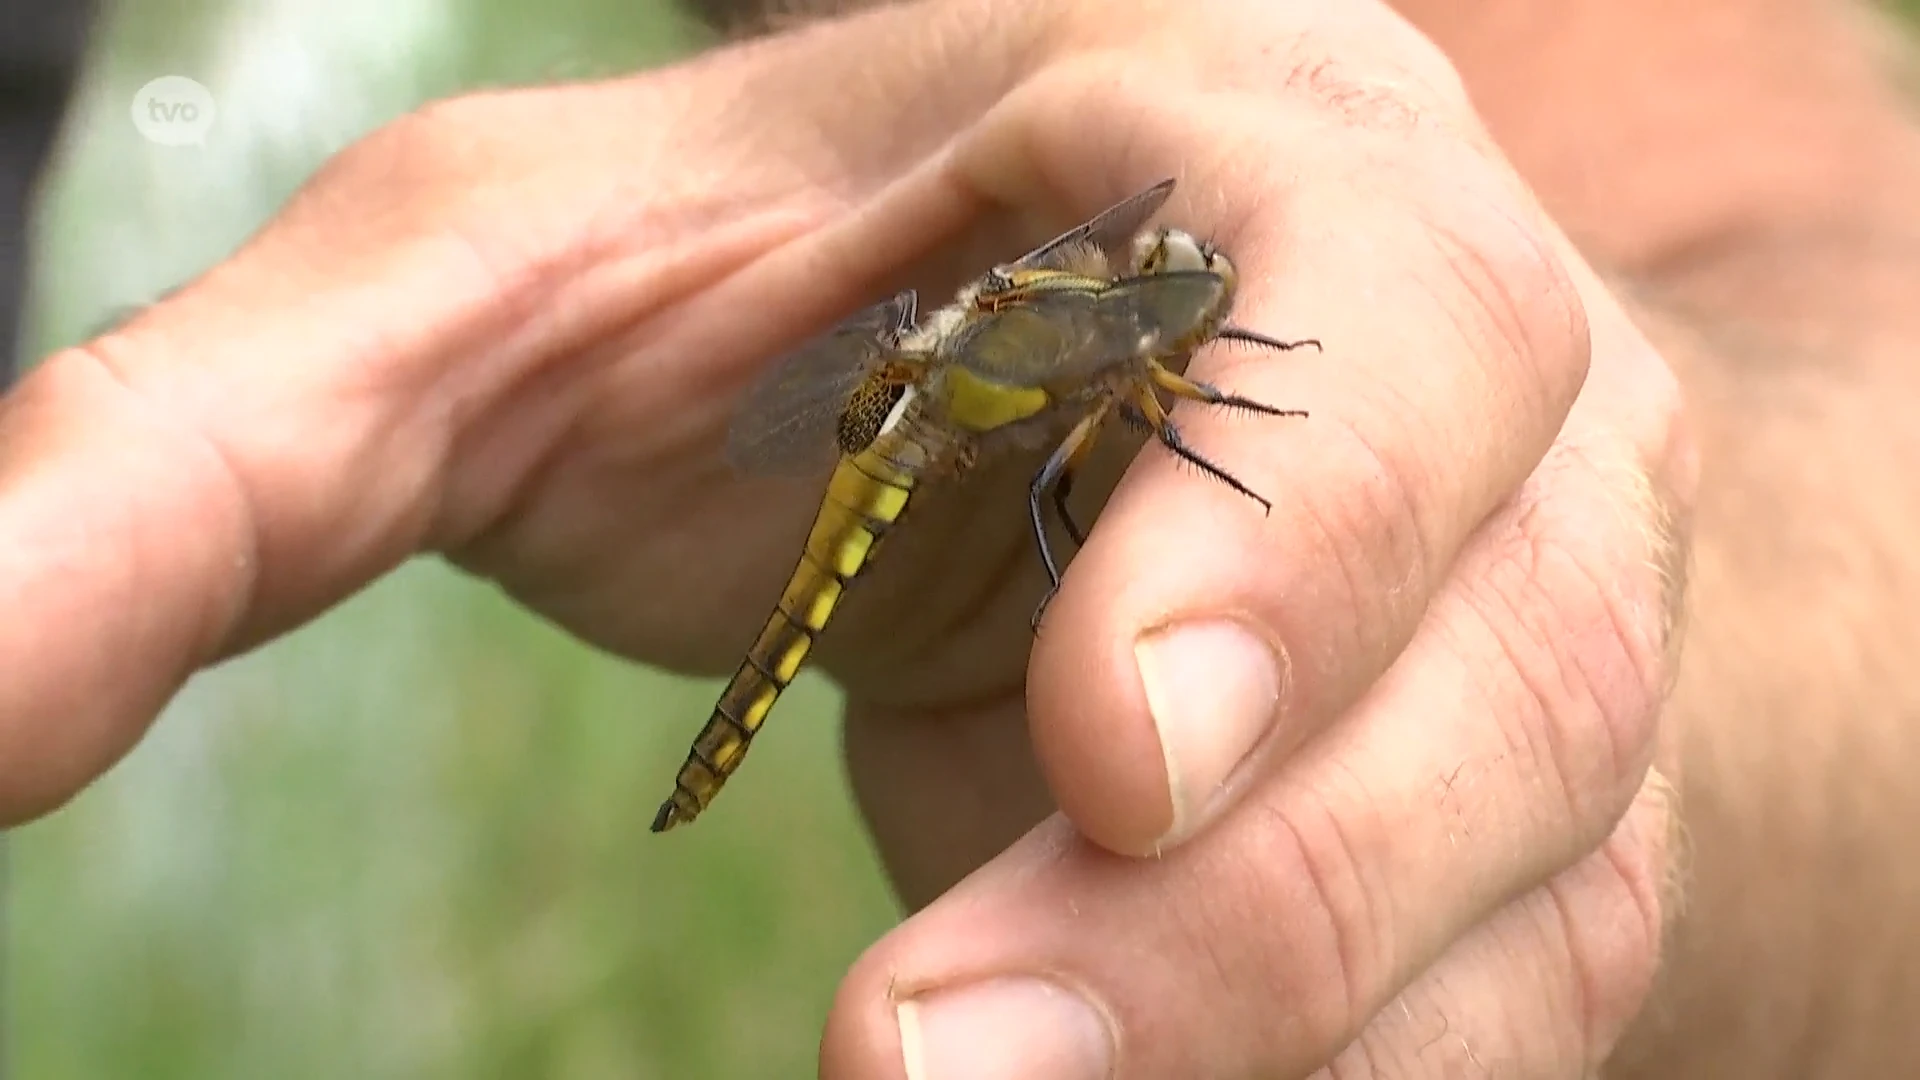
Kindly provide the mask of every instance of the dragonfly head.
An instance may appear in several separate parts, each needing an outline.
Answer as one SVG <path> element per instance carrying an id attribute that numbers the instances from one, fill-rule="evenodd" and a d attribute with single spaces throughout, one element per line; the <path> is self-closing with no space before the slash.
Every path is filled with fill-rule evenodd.
<path id="1" fill-rule="evenodd" d="M 1214 273 L 1223 279 L 1230 295 L 1237 285 L 1237 275 L 1231 260 L 1210 241 L 1203 241 L 1180 229 L 1163 228 L 1141 234 L 1134 242 L 1134 264 L 1136 272 L 1142 275 L 1175 271 L 1204 271 Z"/>

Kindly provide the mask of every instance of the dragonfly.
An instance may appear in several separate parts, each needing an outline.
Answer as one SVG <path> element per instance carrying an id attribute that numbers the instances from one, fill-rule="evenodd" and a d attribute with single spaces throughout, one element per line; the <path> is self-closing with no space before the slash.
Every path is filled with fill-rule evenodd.
<path id="1" fill-rule="evenodd" d="M 1284 352 L 1320 342 L 1279 340 L 1227 322 L 1239 282 L 1233 264 L 1215 245 L 1174 227 L 1146 228 L 1175 187 L 1171 178 L 1148 188 L 1013 261 L 995 266 L 961 288 L 950 303 L 922 315 L 911 289 L 874 304 L 787 355 L 746 393 L 729 429 L 726 455 L 735 470 L 746 475 L 813 475 L 833 464 L 822 501 L 789 581 L 693 743 L 651 827 L 659 833 L 696 819 L 737 769 L 781 694 L 797 675 L 850 586 L 870 565 L 925 481 L 958 479 L 986 452 L 1058 438 L 1029 485 L 1028 512 L 1049 587 L 1032 617 L 1035 631 L 1063 578 L 1047 534 L 1045 510 L 1049 503 L 1077 547 L 1087 536 L 1068 510 L 1068 494 L 1099 433 L 1116 417 L 1148 432 L 1177 457 L 1271 511 L 1271 502 L 1187 445 L 1159 395 L 1275 417 L 1305 417 L 1303 410 L 1277 408 L 1184 377 L 1184 364 L 1203 344 L 1224 339 Z"/>

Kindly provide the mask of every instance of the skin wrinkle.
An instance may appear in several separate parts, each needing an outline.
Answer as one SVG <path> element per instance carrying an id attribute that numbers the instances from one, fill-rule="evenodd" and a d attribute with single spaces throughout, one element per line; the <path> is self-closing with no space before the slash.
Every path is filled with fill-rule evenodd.
<path id="1" fill-rule="evenodd" d="M 1323 54 L 1319 59 L 1301 66 L 1285 79 L 1286 84 L 1305 93 L 1306 97 L 1317 102 L 1347 125 L 1376 134 L 1399 136 L 1421 129 L 1444 132 L 1448 127 L 1438 121 L 1429 110 L 1415 106 L 1406 94 L 1404 85 L 1382 84 L 1345 74 L 1348 64 Z M 1437 99 L 1436 95 L 1427 94 L 1428 99 Z"/>
<path id="2" fill-rule="evenodd" d="M 501 406 L 457 430 L 448 454 L 468 466 L 449 475 L 446 491 L 428 525 L 423 546 L 441 553 L 478 576 L 488 576 L 485 537 L 490 530 L 512 530 L 525 520 L 532 493 L 545 488 L 559 447 L 568 441 L 565 436 L 550 434 L 567 428 L 590 403 L 591 389 L 558 364 L 533 371 L 510 392 L 511 407 Z M 475 512 L 468 508 L 484 508 L 491 512 Z"/>
<path id="3" fill-rule="evenodd" d="M 1462 1001 L 1442 980 L 1430 988 L 1408 989 L 1386 1013 L 1395 1029 L 1406 1034 L 1396 1043 L 1380 1039 L 1372 1028 L 1343 1049 L 1330 1065 L 1315 1073 L 1314 1077 L 1395 1080 L 1407 1076 L 1426 1076 L 1424 1072 L 1407 1072 L 1406 1064 L 1432 1064 L 1440 1071 L 1434 1074 L 1451 1078 L 1469 1075 L 1460 1069 L 1471 1066 L 1473 1076 L 1493 1075 L 1464 1036 L 1455 1030 L 1448 1018 L 1449 1009 L 1459 1007 L 1441 1003 Z M 1407 998 L 1411 996 L 1420 1002 L 1419 1019 Z"/>
<path id="4" fill-rule="evenodd" d="M 475 287 L 475 294 L 495 298 L 482 312 L 486 324 L 511 324 L 519 313 L 533 307 L 535 297 L 548 292 L 543 282 L 563 277 L 567 266 L 593 253 L 560 250 L 548 258 L 529 261 L 509 255 L 490 255 L 476 238 L 486 233 L 458 226 L 459 213 L 449 209 L 450 229 L 440 235 L 451 239 L 435 243 L 438 251 L 454 250 L 467 252 L 470 264 L 479 269 L 486 284 Z M 395 396 L 415 403 L 410 416 L 387 421 L 397 429 L 410 427 L 409 437 L 417 439 L 422 414 L 432 414 L 435 399 L 446 402 L 441 420 L 429 420 L 428 427 L 441 429 L 442 434 L 427 438 L 441 447 L 433 457 L 440 463 L 418 482 L 419 489 L 430 494 L 444 489 L 448 449 L 456 436 L 451 429 L 471 423 L 472 408 L 462 408 L 458 402 L 475 402 L 494 396 L 492 388 L 481 386 L 465 391 L 435 391 L 451 382 L 437 372 L 388 368 L 404 379 L 432 379 L 397 396 L 389 385 L 375 385 L 362 394 L 369 402 Z M 442 133 L 453 113 L 444 110 L 401 126 L 399 135 L 379 137 L 421 151 L 405 155 L 416 160 L 434 156 L 419 148 L 422 136 L 428 148 L 462 140 Z M 304 214 L 319 212 L 313 205 L 315 185 L 310 185 L 290 209 L 290 229 L 263 237 L 262 244 L 285 246 L 289 230 L 297 239 Z M 366 168 L 360 160 L 382 160 L 362 148 L 357 157 L 351 152 L 328 167 L 335 174 Z M 402 500 L 420 510 L 418 530 L 429 532 L 438 513 L 433 500 Z M 384 353 L 408 351 L 391 342 L 370 351 Z M 507 275 L 500 266 L 523 265 L 524 269 Z M 472 379 L 472 365 L 459 369 L 464 379 Z M 409 536 L 416 530 L 397 522 L 393 525 Z"/>
<path id="5" fill-rule="evenodd" d="M 1583 821 L 1579 799 L 1570 784 L 1570 775 L 1563 763 L 1564 752 L 1557 745 L 1556 728 L 1547 698 L 1524 673 L 1526 668 L 1496 628 L 1499 620 L 1487 617 L 1470 598 L 1466 605 L 1474 612 L 1480 633 L 1499 642 L 1496 647 L 1517 672 L 1523 673 L 1519 683 L 1527 698 L 1527 707 L 1516 708 L 1505 704 L 1493 690 L 1486 692 L 1490 702 L 1500 707 L 1496 714 L 1506 756 L 1518 756 L 1527 763 L 1524 773 L 1533 779 L 1534 787 L 1529 793 L 1537 796 L 1539 785 L 1550 782 L 1554 790 L 1555 808 L 1568 821 Z M 1497 686 L 1512 679 L 1496 673 L 1486 679 Z"/>
<path id="6" fill-rule="evenodd" d="M 1373 467 L 1363 471 L 1374 480 L 1349 491 L 1340 508 L 1348 511 L 1345 532 L 1327 530 L 1348 587 L 1351 605 L 1362 611 L 1370 604 L 1379 605 L 1383 617 L 1358 619 L 1358 625 L 1415 626 L 1417 618 L 1394 620 L 1390 616 L 1431 601 L 1445 572 L 1442 561 L 1458 556 L 1458 546 L 1446 551 L 1433 541 L 1446 531 L 1435 528 L 1413 493 L 1420 483 L 1407 479 L 1422 470 L 1403 462 L 1391 462 L 1378 444 L 1342 414 L 1329 426 L 1346 434 Z M 1385 430 L 1403 430 L 1413 424 L 1420 411 L 1393 387 L 1379 384 L 1374 392 L 1407 410 L 1382 425 Z M 1391 539 L 1385 558 L 1368 562 L 1365 547 L 1351 542 L 1353 537 L 1366 535 L 1369 515 Z M 1397 650 L 1407 643 L 1403 640 L 1364 643 L 1371 650 Z M 1384 575 L 1378 571 L 1396 566 L 1405 567 L 1402 573 Z M 1323 440 L 1332 433 L 1316 429 L 1315 435 Z M 1345 553 L 1350 550 L 1356 554 L 1351 563 Z M 1398 585 L 1400 591 L 1388 587 L 1389 581 Z"/>
<path id="7" fill-rule="evenodd" d="M 1419 130 L 1451 130 L 1455 124 L 1478 124 L 1463 104 L 1468 98 L 1456 67 L 1427 37 L 1397 15 L 1367 22 L 1364 36 L 1352 34 L 1350 25 L 1334 18 L 1322 7 L 1307 3 L 1309 26 L 1300 36 L 1318 59 L 1298 65 L 1282 84 L 1320 102 L 1357 129 L 1400 135 Z M 1347 57 L 1365 57 L 1367 65 L 1355 65 Z M 1393 72 L 1391 81 L 1376 73 L 1383 69 Z"/>
<path id="8" fill-rule="evenodd" d="M 1341 500 L 1324 507 L 1314 500 L 1291 500 L 1294 513 L 1287 526 L 1297 536 L 1301 525 L 1311 526 L 1320 543 L 1305 547 L 1304 556 L 1321 564 L 1330 560 L 1338 565 L 1349 605 L 1360 613 L 1352 621 L 1353 627 L 1410 625 L 1413 620 L 1392 618 L 1402 598 L 1423 600 L 1431 595 L 1435 577 L 1435 558 L 1429 537 L 1439 532 L 1411 492 L 1416 485 L 1402 479 L 1410 469 L 1390 460 L 1352 418 L 1352 411 L 1309 409 L 1318 458 L 1324 462 L 1338 459 L 1327 448 L 1341 445 L 1357 449 L 1362 466 L 1350 467 L 1352 476 L 1366 481 L 1345 491 Z M 1396 413 L 1379 421 L 1381 429 L 1398 431 L 1405 426 L 1400 416 L 1418 416 L 1418 412 L 1394 387 L 1377 382 L 1369 387 L 1372 396 L 1402 405 L 1406 411 L 1382 409 L 1378 400 L 1369 402 L 1376 414 Z M 1256 358 L 1242 356 L 1209 379 L 1231 389 L 1241 384 L 1232 377 L 1237 370 L 1253 370 Z M 1351 539 L 1378 531 L 1391 537 L 1388 549 L 1377 557 Z M 1356 642 L 1369 656 L 1380 656 L 1404 645 L 1405 641 Z M 1254 478 L 1255 491 L 1271 490 L 1278 506 L 1285 476 Z M 1378 570 L 1387 567 L 1404 567 L 1404 572 L 1383 576 Z M 1378 614 L 1364 611 L 1372 603 L 1384 609 Z M 1368 519 L 1383 525 L 1379 531 L 1366 526 Z M 1229 462 L 1229 472 L 1240 472 Z"/>
<path id="9" fill-rule="evenodd" d="M 1564 741 L 1571 731 L 1586 730 L 1592 725 L 1555 720 L 1571 711 L 1579 716 L 1592 709 L 1604 718 L 1601 734 L 1606 738 L 1607 761 L 1596 772 L 1619 777 L 1633 743 L 1619 717 L 1609 716 L 1604 704 L 1611 696 L 1579 658 L 1586 653 L 1583 620 L 1567 610 L 1565 578 L 1554 577 L 1555 586 L 1545 585 L 1548 564 L 1558 562 L 1569 568 L 1576 583 L 1571 590 L 1588 602 L 1581 607 L 1609 614 L 1612 641 L 1621 632 L 1617 620 L 1610 617 L 1606 586 L 1565 546 L 1552 542 L 1546 529 L 1527 527 L 1531 511 L 1523 510 L 1516 518 L 1509 547 L 1516 555 L 1507 565 L 1520 576 L 1513 586 L 1517 596 L 1499 595 L 1495 601 L 1508 617 L 1490 613 L 1482 616 L 1489 633 L 1505 638 L 1498 628 L 1526 618 L 1526 611 L 1551 611 L 1557 621 L 1552 625 L 1536 625 L 1518 639 L 1506 639 L 1501 646 L 1537 703 L 1548 760 L 1577 822 L 1595 816 L 1578 808 L 1580 785 L 1573 780 L 1587 771 L 1574 769 L 1571 762 L 1589 757 Z M 1554 701 L 1579 700 L 1579 707 L 1555 706 Z M 1536 670 L 1542 664 L 1551 668 L 1554 678 Z M 1644 715 L 1645 710 L 1624 709 L 1627 714 Z M 1497 577 L 1487 583 L 1499 593 Z M 1572 641 L 1571 647 L 1554 644 Z"/>
<path id="10" fill-rule="evenodd" d="M 1374 1050 L 1369 1040 L 1363 1034 L 1354 1039 L 1325 1067 L 1313 1074 L 1315 1078 L 1324 1076 L 1332 1080 L 1362 1080 L 1369 1077 L 1380 1077 L 1388 1075 L 1375 1059 Z"/>
<path id="11" fill-rule="evenodd" d="M 1331 850 L 1337 854 L 1333 864 L 1346 871 L 1340 876 L 1351 881 L 1358 909 L 1351 926 L 1338 936 L 1342 943 L 1369 942 L 1372 946 L 1364 951 L 1373 959 L 1369 965 L 1359 956 L 1343 952 L 1343 970 L 1349 973 L 1353 991 L 1349 996 L 1352 1029 L 1358 1030 L 1367 1018 L 1361 1013 L 1365 998 L 1358 989 L 1369 983 L 1387 984 L 1388 978 L 1351 975 L 1370 968 L 1383 972 L 1403 972 L 1408 965 L 1394 941 L 1392 912 L 1397 906 L 1390 885 L 1364 873 L 1367 862 L 1358 856 L 1365 849 L 1337 815 L 1323 814 L 1327 832 L 1332 838 Z M 1380 802 L 1357 773 L 1343 762 L 1337 767 L 1359 797 L 1351 801 L 1368 806 L 1369 812 L 1363 832 L 1381 833 L 1387 816 L 1380 812 Z M 1300 804 L 1313 811 L 1325 808 L 1323 800 L 1301 800 Z M 1331 872 L 1316 868 L 1312 874 L 1315 882 L 1334 878 Z M 1293 831 L 1304 839 L 1307 831 L 1298 827 Z M 1317 866 L 1319 860 L 1310 858 L 1308 864 Z M 1333 898 L 1327 897 L 1331 911 Z"/>
<path id="12" fill-rule="evenodd" d="M 1503 210 L 1500 198 L 1487 197 L 1474 199 L 1480 238 L 1476 243 L 1446 221 L 1434 220 L 1429 235 L 1443 250 L 1443 259 L 1453 268 L 1491 340 L 1505 342 L 1519 354 L 1528 357 L 1577 356 L 1580 382 L 1584 383 L 1593 353 L 1589 320 L 1580 292 L 1536 222 L 1523 222 Z M 1542 378 L 1526 383 L 1536 408 L 1546 409 L 1556 397 Z M 1511 254 L 1489 241 L 1496 236 L 1511 240 L 1516 248 Z M 1546 312 L 1533 310 L 1543 299 L 1551 306 Z"/>
<path id="13" fill-rule="evenodd" d="M 1674 868 L 1678 862 L 1673 844 L 1675 824 L 1683 820 L 1675 803 L 1676 790 L 1656 765 L 1648 768 L 1642 787 L 1624 820 L 1630 827 L 1625 841 L 1603 845 L 1601 849 L 1630 895 L 1649 946 L 1631 954 L 1652 957 L 1645 979 L 1650 983 L 1658 971 L 1670 925 L 1669 914 L 1678 898 L 1673 895 Z"/>
<path id="14" fill-rule="evenodd" d="M 1080 190 L 1079 164 L 1065 161 L 1058 149 L 1058 133 L 1038 124 L 1036 117 L 1108 114 L 1109 129 L 1105 139 L 1114 149 L 1110 197 L 1116 200 L 1148 182 L 1148 173 L 1165 173 L 1160 165 L 1145 166 L 1136 163 L 1150 155 L 1141 137 L 1150 118 L 1147 110 L 1160 107 L 1160 99 L 1141 93 L 1136 79 L 1137 63 L 1102 53 L 1079 52 L 1057 59 L 1016 86 L 976 125 L 960 133 L 953 144 L 952 167 L 968 186 L 996 205 L 1031 205 L 1025 193 L 1039 191 L 1046 206 L 1067 205 L 1059 193 Z M 1189 174 L 1204 173 L 1202 162 L 1187 160 L 1181 171 Z M 1195 95 L 1190 91 L 1176 99 L 1192 105 Z"/>
<path id="15" fill-rule="evenodd" d="M 1353 925 L 1340 916 L 1341 904 L 1334 899 L 1329 862 L 1344 862 L 1348 872 L 1341 877 L 1348 882 L 1357 882 L 1356 863 L 1351 852 L 1344 849 L 1344 839 L 1334 827 L 1335 859 L 1309 854 L 1319 848 L 1308 842 L 1304 831 L 1281 806 L 1263 804 L 1259 806 L 1262 819 L 1277 828 L 1267 841 L 1281 840 L 1283 846 L 1291 849 L 1299 866 L 1303 869 L 1311 895 L 1318 898 L 1316 922 L 1324 925 L 1333 946 L 1329 953 L 1336 965 L 1333 971 L 1317 972 L 1312 985 L 1335 985 L 1341 989 L 1339 1014 L 1320 1017 L 1317 1023 L 1298 1014 L 1295 1019 L 1308 1025 L 1314 1044 L 1334 1043 L 1357 1033 L 1364 1021 L 1363 1002 L 1367 999 L 1357 967 L 1360 950 Z M 1356 921 L 1361 924 L 1373 921 L 1363 914 Z M 1356 886 L 1355 893 L 1365 892 Z"/>
<path id="16" fill-rule="evenodd" d="M 1578 572 L 1591 579 L 1613 628 L 1612 639 L 1620 644 L 1645 698 L 1637 712 L 1652 716 L 1670 688 L 1673 673 L 1668 665 L 1674 607 L 1666 604 L 1670 575 L 1666 568 L 1675 548 L 1665 535 L 1668 527 L 1647 473 L 1634 463 L 1599 446 L 1568 443 L 1566 453 L 1592 472 L 1617 530 L 1635 535 L 1645 556 L 1622 567 L 1629 580 L 1609 579 L 1578 557 L 1576 545 L 1563 549 Z M 1652 601 L 1636 599 L 1634 594 L 1645 589 L 1633 569 L 1641 568 L 1652 572 Z M 1620 724 L 1609 724 L 1609 730 L 1622 731 Z"/>
<path id="17" fill-rule="evenodd" d="M 1543 314 L 1524 315 L 1513 290 L 1499 289 L 1500 296 L 1490 299 L 1472 286 L 1473 273 L 1455 274 L 1451 270 L 1465 258 L 1467 266 L 1491 267 L 1484 243 L 1467 240 L 1440 226 L 1431 235 L 1453 238 L 1456 242 L 1441 256 L 1452 278 L 1458 282 L 1480 317 L 1463 319 L 1461 311 L 1449 304 L 1439 305 L 1459 328 L 1462 341 L 1501 341 L 1518 356 L 1558 355 L 1561 348 L 1570 347 L 1585 357 L 1586 321 L 1577 303 L 1563 309 L 1561 319 Z M 1534 252 L 1529 269 L 1544 273 L 1545 280 L 1538 289 L 1519 290 L 1544 296 L 1562 287 L 1572 296 L 1571 285 L 1544 244 L 1536 240 L 1525 245 Z M 1537 328 L 1552 322 L 1562 323 L 1566 329 L 1546 335 Z M 1436 286 L 1435 295 L 1455 295 L 1455 289 Z M 1422 538 L 1433 534 L 1430 526 L 1419 530 Z M 1415 509 L 1415 521 L 1423 520 L 1415 503 L 1408 504 Z M 1541 386 L 1541 396 L 1550 397 L 1549 388 Z M 1554 340 L 1554 347 L 1545 346 L 1543 338 Z M 1434 571 L 1429 562 L 1425 577 L 1431 577 Z M 1516 275 L 1526 277 L 1529 271 L 1515 270 Z M 1458 500 L 1440 500 L 1444 504 Z"/>
<path id="18" fill-rule="evenodd" d="M 1310 500 L 1294 500 L 1287 526 L 1296 538 L 1303 539 L 1301 526 L 1308 526 L 1318 543 L 1300 545 L 1304 559 L 1338 565 L 1347 607 L 1357 610 L 1355 617 L 1342 623 L 1355 631 L 1350 643 L 1384 666 L 1388 653 L 1403 643 L 1361 641 L 1359 634 L 1366 626 L 1382 624 L 1363 610 L 1371 597 L 1387 598 L 1386 591 L 1362 587 L 1376 578 L 1377 563 L 1362 546 L 1349 541 L 1367 530 L 1347 520 L 1366 515 L 1355 511 L 1351 500 L 1326 508 Z M 1368 490 L 1383 486 L 1390 494 L 1366 501 L 1376 507 L 1374 517 L 1381 522 L 1404 522 L 1414 520 L 1407 496 L 1371 443 L 1343 419 L 1335 419 L 1324 434 L 1345 433 L 1347 443 L 1358 448 L 1373 467 L 1361 471 L 1382 479 L 1381 485 L 1368 485 Z M 1405 565 L 1423 586 L 1415 595 L 1425 596 L 1423 544 L 1417 527 L 1391 529 L 1396 538 L 1406 538 L 1413 549 L 1408 558 L 1391 552 L 1382 562 Z M 1168 453 L 1163 456 L 1199 482 L 1212 485 L 1217 483 Z M 1310 698 L 1299 700 L 1309 708 L 1324 709 L 1326 702 Z M 1290 658 L 1300 655 L 1297 646 L 1289 641 L 1285 651 Z M 1322 676 L 1332 672 L 1324 663 L 1313 664 Z M 1274 628 L 1285 638 L 1288 627 L 1284 623 Z M 1388 505 L 1405 512 L 1396 514 Z"/>
<path id="19" fill-rule="evenodd" d="M 1340 538 L 1353 534 L 1327 521 L 1312 504 L 1300 504 L 1306 512 L 1300 516 L 1318 535 L 1319 545 L 1306 551 L 1306 556 L 1338 566 L 1342 588 L 1351 608 L 1360 611 L 1370 593 L 1361 586 L 1367 576 L 1364 557 L 1352 545 L 1340 542 Z M 1364 631 L 1368 623 L 1362 616 L 1347 623 L 1347 644 L 1371 657 L 1391 648 L 1397 643 L 1366 641 Z M 1310 680 L 1313 686 L 1325 685 L 1338 669 L 1323 652 L 1306 658 L 1318 677 Z M 1417 557 L 1423 549 L 1419 544 L 1417 530 L 1403 530 L 1415 538 L 1415 558 L 1404 561 L 1411 574 L 1417 574 L 1426 561 Z M 1323 695 L 1312 693 L 1296 700 L 1310 708 L 1325 709 Z M 1378 458 L 1356 433 L 1343 425 L 1356 444 L 1377 462 Z M 1301 649 L 1289 642 L 1287 655 L 1299 658 Z M 1420 579 L 1421 588 L 1413 595 L 1427 597 L 1426 581 Z M 1402 520 L 1382 514 L 1380 521 Z M 1284 634 L 1287 628 L 1284 624 L 1276 629 Z"/>
<path id="20" fill-rule="evenodd" d="M 179 412 L 167 407 L 129 378 L 127 372 L 112 359 L 113 334 L 49 359 L 46 364 L 79 364 L 98 372 L 149 418 L 182 438 L 182 446 L 198 448 L 212 467 L 212 486 L 229 491 L 233 523 L 229 531 L 233 537 L 231 565 L 235 573 L 228 595 L 196 635 L 197 645 L 186 658 L 197 666 L 214 663 L 252 647 L 239 633 L 246 613 L 252 609 L 259 586 L 262 563 L 262 539 L 252 491 L 220 442 L 194 425 L 180 422 Z"/>
<path id="21" fill-rule="evenodd" d="M 1585 1062 L 1596 1066 L 1603 1063 L 1657 971 L 1664 920 L 1656 893 L 1645 884 L 1662 876 L 1668 855 L 1658 836 L 1669 817 L 1656 795 L 1658 773 L 1651 771 L 1631 809 L 1598 852 L 1595 869 L 1603 869 L 1627 897 L 1626 907 L 1635 913 L 1642 940 L 1623 947 L 1610 940 L 1601 942 L 1598 949 L 1581 948 L 1589 938 L 1560 887 L 1549 887 L 1574 973 L 1572 985 L 1580 997 L 1573 1016 L 1581 1022 L 1580 1039 Z M 1649 830 L 1648 815 L 1660 818 L 1662 825 Z"/>
<path id="22" fill-rule="evenodd" d="M 1595 964 L 1583 958 L 1576 944 L 1580 939 L 1579 923 L 1565 894 L 1565 887 L 1557 882 L 1548 885 L 1545 891 L 1557 924 L 1557 936 L 1565 944 L 1567 957 L 1572 969 L 1568 984 L 1573 992 L 1575 1003 L 1570 1013 L 1579 1026 L 1576 1036 L 1580 1056 L 1588 1065 L 1597 1064 L 1602 1055 L 1599 1040 L 1596 1036 L 1597 1014 L 1593 1003 L 1603 995 L 1597 988 L 1603 979 Z"/>

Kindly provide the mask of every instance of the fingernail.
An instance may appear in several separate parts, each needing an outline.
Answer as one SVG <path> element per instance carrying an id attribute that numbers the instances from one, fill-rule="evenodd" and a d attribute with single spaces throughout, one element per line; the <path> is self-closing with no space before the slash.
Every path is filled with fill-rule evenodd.
<path id="1" fill-rule="evenodd" d="M 1055 983 L 1032 977 L 1006 977 L 929 993 L 903 1001 L 896 1009 L 907 1080 L 1105 1080 L 1111 1075 L 1114 1041 L 1105 1017 L 1085 999 Z"/>
<path id="2" fill-rule="evenodd" d="M 1161 843 L 1177 841 L 1197 827 L 1221 786 L 1274 722 L 1281 690 L 1283 661 L 1270 643 L 1239 622 L 1222 619 L 1185 623 L 1147 632 L 1136 641 L 1135 653 L 1147 703 L 1159 737 L 1172 801 L 1172 822 Z"/>

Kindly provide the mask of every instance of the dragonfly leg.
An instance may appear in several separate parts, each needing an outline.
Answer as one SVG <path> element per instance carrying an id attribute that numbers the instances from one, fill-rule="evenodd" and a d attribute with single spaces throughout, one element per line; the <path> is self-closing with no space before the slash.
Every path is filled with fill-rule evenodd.
<path id="1" fill-rule="evenodd" d="M 1148 370 L 1152 383 L 1177 398 L 1196 401 L 1216 406 L 1240 409 L 1270 416 L 1289 417 L 1304 417 L 1308 415 L 1305 410 L 1277 408 L 1255 400 L 1224 392 L 1210 384 L 1192 380 L 1166 367 L 1159 359 L 1149 359 Z"/>
<path id="2" fill-rule="evenodd" d="M 1159 442 L 1180 459 L 1196 467 L 1205 474 L 1258 503 L 1270 514 L 1272 507 L 1271 502 L 1248 487 L 1242 482 L 1189 447 L 1169 417 L 1165 408 L 1148 385 L 1136 389 L 1130 403 L 1138 411 Z"/>
<path id="3" fill-rule="evenodd" d="M 1281 351 L 1288 351 L 1310 345 L 1317 351 L 1324 351 L 1321 342 L 1317 339 L 1302 339 L 1295 341 L 1282 341 L 1251 330 L 1230 326 L 1220 328 L 1215 335 L 1216 339 L 1252 344 Z"/>
<path id="4" fill-rule="evenodd" d="M 1084 547 L 1087 541 L 1086 533 L 1073 518 L 1068 501 L 1078 471 L 1085 461 L 1096 440 L 1100 421 L 1095 421 L 1095 430 L 1088 433 L 1069 454 L 1053 488 L 1052 501 L 1056 512 L 1065 529 L 1077 548 Z"/>
<path id="5" fill-rule="evenodd" d="M 1087 541 L 1085 533 L 1074 520 L 1071 514 L 1068 499 L 1073 486 L 1074 472 L 1070 465 L 1061 475 L 1053 489 L 1052 500 L 1056 513 L 1076 547 L 1084 547 Z"/>
<path id="6" fill-rule="evenodd" d="M 1084 458 L 1114 402 L 1108 398 L 1077 423 L 1036 474 L 1030 484 L 1029 495 L 1030 518 L 1035 540 L 1049 580 L 1049 587 L 1033 614 L 1031 625 L 1036 632 L 1048 606 L 1061 585 L 1062 576 L 1046 535 L 1042 496 L 1052 490 L 1055 504 L 1077 544 L 1084 544 L 1084 535 L 1067 515 L 1062 487 L 1070 491 L 1072 471 Z"/>

